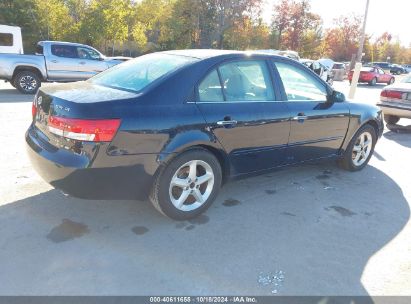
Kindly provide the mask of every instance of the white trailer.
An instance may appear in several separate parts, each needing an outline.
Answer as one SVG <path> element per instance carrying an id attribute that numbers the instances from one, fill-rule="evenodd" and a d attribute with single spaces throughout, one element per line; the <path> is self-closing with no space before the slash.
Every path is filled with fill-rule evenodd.
<path id="1" fill-rule="evenodd" d="M 21 28 L 16 26 L 0 25 L 0 53 L 23 54 L 23 45 L 22 41 Z"/>

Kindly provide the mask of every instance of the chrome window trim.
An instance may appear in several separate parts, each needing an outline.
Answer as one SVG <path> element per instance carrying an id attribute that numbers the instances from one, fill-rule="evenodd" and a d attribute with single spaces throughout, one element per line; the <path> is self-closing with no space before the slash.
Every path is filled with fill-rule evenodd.
<path id="1" fill-rule="evenodd" d="M 216 103 L 222 104 L 241 103 L 270 103 L 289 102 L 291 103 L 296 102 L 310 102 L 321 103 L 325 103 L 328 101 L 326 100 L 322 101 L 314 100 L 272 100 L 268 101 L 194 101 L 196 102 L 192 101 L 186 103 L 197 104 L 218 104 Z"/>

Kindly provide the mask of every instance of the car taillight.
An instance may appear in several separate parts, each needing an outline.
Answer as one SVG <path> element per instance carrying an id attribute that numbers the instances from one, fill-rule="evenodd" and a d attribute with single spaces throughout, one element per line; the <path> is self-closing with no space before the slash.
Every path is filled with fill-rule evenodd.
<path id="1" fill-rule="evenodd" d="M 34 116 L 35 118 L 37 112 L 37 108 L 35 102 L 36 101 L 33 101 L 32 106 L 32 117 L 34 120 Z"/>
<path id="2" fill-rule="evenodd" d="M 399 91 L 385 90 L 383 90 L 380 95 L 382 97 L 389 99 L 403 99 L 403 95 L 404 93 Z"/>
<path id="3" fill-rule="evenodd" d="M 53 116 L 49 116 L 48 124 L 48 128 L 51 133 L 68 138 L 82 141 L 105 142 L 111 141 L 114 137 L 120 125 L 120 119 L 104 119 L 100 120 L 88 119 L 79 119 L 65 118 Z"/>

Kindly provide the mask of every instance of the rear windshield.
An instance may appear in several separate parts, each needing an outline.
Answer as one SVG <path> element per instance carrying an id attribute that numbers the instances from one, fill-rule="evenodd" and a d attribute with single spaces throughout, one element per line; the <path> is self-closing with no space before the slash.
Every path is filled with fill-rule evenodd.
<path id="1" fill-rule="evenodd" d="M 43 45 L 41 44 L 37 44 L 36 49 L 36 54 L 41 55 L 43 55 Z"/>
<path id="2" fill-rule="evenodd" d="M 89 80 L 93 83 L 115 88 L 136 91 L 140 91 L 159 78 L 191 63 L 198 61 L 196 58 L 160 53 L 154 53 L 146 55 L 137 58 L 118 65 L 108 70 L 93 77 Z"/>
<path id="3" fill-rule="evenodd" d="M 361 68 L 361 71 L 366 72 L 370 72 L 374 71 L 374 68 L 372 67 L 365 67 Z"/>

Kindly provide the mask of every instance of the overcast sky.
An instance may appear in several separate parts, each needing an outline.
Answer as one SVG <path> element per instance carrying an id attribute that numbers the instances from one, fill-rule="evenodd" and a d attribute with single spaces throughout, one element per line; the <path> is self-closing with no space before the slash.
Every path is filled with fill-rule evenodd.
<path id="1" fill-rule="evenodd" d="M 369 12 L 368 17 L 366 32 L 371 35 L 374 39 L 386 31 L 392 34 L 394 39 L 398 36 L 403 45 L 408 46 L 411 42 L 411 31 L 410 27 L 411 11 L 411 0 L 370 0 Z M 353 13 L 360 15 L 364 15 L 365 10 L 366 0 L 311 0 L 312 11 L 320 15 L 324 22 L 324 28 L 331 27 L 333 19 L 342 15 L 347 15 Z M 273 2 L 274 3 L 279 0 L 265 0 L 266 8 L 264 18 L 267 22 L 271 20 Z"/>

